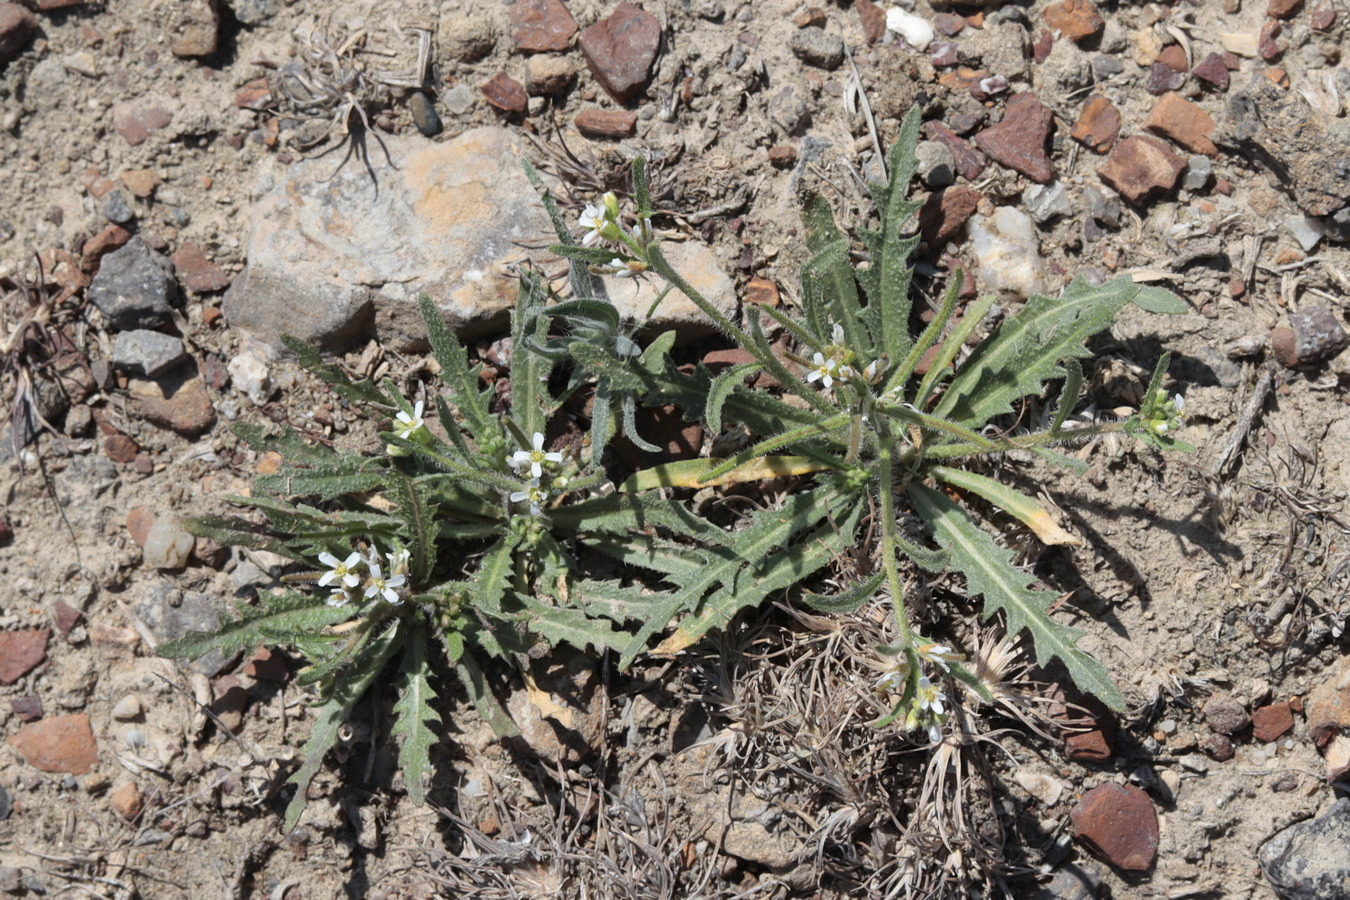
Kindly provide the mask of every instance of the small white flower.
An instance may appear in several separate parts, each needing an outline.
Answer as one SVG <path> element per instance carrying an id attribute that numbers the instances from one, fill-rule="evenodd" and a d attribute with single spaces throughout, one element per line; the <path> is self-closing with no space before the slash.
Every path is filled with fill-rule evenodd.
<path id="1" fill-rule="evenodd" d="M 947 663 L 960 658 L 949 646 L 928 642 L 919 644 L 916 648 L 917 655 L 923 660 L 934 664 L 940 667 L 944 673 L 950 671 Z"/>
<path id="2" fill-rule="evenodd" d="M 806 379 L 808 383 L 820 380 L 826 389 L 832 388 L 835 377 L 840 374 L 838 361 L 832 358 L 828 359 L 820 352 L 815 352 L 812 362 L 815 368 L 807 374 Z"/>
<path id="3" fill-rule="evenodd" d="M 524 488 L 509 495 L 509 500 L 513 503 L 528 501 L 530 506 L 531 515 L 538 516 L 542 514 L 542 504 L 547 501 L 550 493 L 547 489 L 542 488 L 537 478 L 531 480 Z"/>
<path id="4" fill-rule="evenodd" d="M 1179 415 L 1184 412 L 1185 402 L 1185 398 L 1180 394 L 1176 394 L 1173 399 L 1173 403 L 1176 413 Z"/>
<path id="5" fill-rule="evenodd" d="M 927 729 L 927 733 L 930 743 L 936 744 L 941 742 L 943 738 L 941 723 L 935 722 L 929 725 Z"/>
<path id="6" fill-rule="evenodd" d="M 509 465 L 518 472 L 524 466 L 529 465 L 531 475 L 535 480 L 543 475 L 543 463 L 560 463 L 564 460 L 561 452 L 543 452 L 544 437 L 542 433 L 536 432 L 533 436 L 533 449 L 529 451 L 524 450 L 516 451 L 508 461 Z"/>
<path id="7" fill-rule="evenodd" d="M 340 607 L 345 605 L 351 601 L 352 596 L 348 588 L 344 587 L 336 587 L 331 590 L 330 596 L 325 602 L 332 607 Z"/>
<path id="8" fill-rule="evenodd" d="M 389 556 L 389 562 L 391 570 L 394 574 L 402 574 L 407 572 L 410 558 L 410 552 L 406 549 L 399 549 Z"/>
<path id="9" fill-rule="evenodd" d="M 840 324 L 833 324 L 832 331 L 833 341 L 836 346 L 843 346 L 845 338 L 844 330 Z"/>
<path id="10" fill-rule="evenodd" d="M 378 595 L 391 604 L 397 604 L 401 601 L 396 588 L 400 587 L 407 581 L 404 575 L 396 575 L 387 579 L 383 577 L 381 567 L 375 563 L 371 563 L 371 574 L 364 593 L 365 599 L 370 599 Z"/>
<path id="11" fill-rule="evenodd" d="M 424 427 L 423 413 L 424 403 L 420 399 L 415 405 L 413 415 L 409 416 L 407 412 L 401 411 L 396 414 L 396 418 L 399 424 L 395 426 L 394 433 L 399 437 L 406 440 L 412 439 L 413 434 Z"/>
<path id="12" fill-rule="evenodd" d="M 903 689 L 905 678 L 905 674 L 898 670 L 894 670 L 884 674 L 878 678 L 873 689 L 878 693 L 888 693 L 897 692 Z"/>
<path id="13" fill-rule="evenodd" d="M 626 263 L 623 259 L 617 258 L 612 259 L 609 265 L 613 270 L 612 275 L 615 277 L 630 277 L 634 275 L 636 271 Z"/>
<path id="14" fill-rule="evenodd" d="M 945 694 L 936 688 L 926 676 L 921 676 L 917 696 L 920 710 L 929 712 L 936 716 L 942 716 L 945 710 L 944 704 L 946 699 Z"/>
<path id="15" fill-rule="evenodd" d="M 319 561 L 330 568 L 321 576 L 318 582 L 319 586 L 326 586 L 338 580 L 347 587 L 354 587 L 360 583 L 360 577 L 353 571 L 363 560 L 359 552 L 354 551 L 344 560 L 339 560 L 333 555 L 325 551 L 319 555 Z"/>
<path id="16" fill-rule="evenodd" d="M 587 205 L 579 217 L 579 224 L 588 231 L 582 238 L 583 246 L 592 246 L 604 239 L 600 232 L 606 224 L 605 210 L 601 206 Z"/>

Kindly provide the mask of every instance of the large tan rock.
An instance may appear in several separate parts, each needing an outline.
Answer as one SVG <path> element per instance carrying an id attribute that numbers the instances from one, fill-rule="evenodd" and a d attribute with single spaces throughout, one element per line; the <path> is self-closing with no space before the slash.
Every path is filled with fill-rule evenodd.
<path id="1" fill-rule="evenodd" d="M 541 202 L 521 169 L 516 138 L 505 128 L 483 127 L 444 143 L 385 136 L 393 167 L 371 137 L 369 158 L 377 180 L 355 159 L 335 173 L 333 157 L 298 162 L 288 168 L 272 164 L 260 178 L 248 243 L 246 271 L 235 279 L 222 304 L 228 323 L 275 345 L 283 332 L 334 350 L 375 337 L 398 350 L 420 347 L 426 336 L 416 300 L 424 292 L 433 298 L 449 326 L 466 338 L 504 328 L 518 291 L 514 267 L 532 256 L 520 242 L 550 243 L 554 236 Z M 736 311 L 734 287 L 713 252 L 700 244 L 666 244 L 667 258 L 689 282 L 729 317 Z M 642 322 L 664 282 L 652 274 L 636 279 L 597 279 L 625 318 Z M 677 328 L 684 336 L 711 331 L 711 323 L 681 293 L 671 292 L 649 324 L 654 329 Z"/>
<path id="2" fill-rule="evenodd" d="M 372 175 L 357 159 L 350 160 L 334 174 L 334 154 L 284 167 L 272 163 L 259 178 L 248 243 L 247 267 L 225 296 L 223 310 L 229 323 L 275 345 L 283 332 L 330 348 L 376 337 L 393 346 L 416 344 L 425 337 L 416 299 L 423 292 L 434 298 L 450 326 L 462 334 L 482 333 L 502 324 L 516 298 L 517 282 L 509 267 L 529 256 L 515 243 L 527 239 L 547 239 L 552 235 L 541 203 L 520 168 L 517 139 L 505 128 L 487 127 L 470 131 L 447 143 L 430 143 L 420 138 L 381 137 L 393 166 L 372 136 L 367 138 Z"/>

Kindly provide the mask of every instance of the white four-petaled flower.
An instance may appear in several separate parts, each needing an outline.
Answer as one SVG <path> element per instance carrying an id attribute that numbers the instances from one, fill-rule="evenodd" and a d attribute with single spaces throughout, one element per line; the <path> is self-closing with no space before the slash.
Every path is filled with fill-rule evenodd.
<path id="1" fill-rule="evenodd" d="M 930 642 L 920 643 L 916 648 L 917 655 L 923 660 L 937 665 L 945 672 L 950 672 L 948 662 L 959 658 L 957 654 L 948 646 Z"/>
<path id="2" fill-rule="evenodd" d="M 509 494 L 509 500 L 513 503 L 528 501 L 530 506 L 531 515 L 538 516 L 542 514 L 542 504 L 548 499 L 550 491 L 541 487 L 539 480 L 535 478 L 530 480 L 524 489 Z"/>
<path id="3" fill-rule="evenodd" d="M 406 440 L 412 439 L 413 434 L 424 427 L 423 413 L 424 405 L 423 401 L 419 400 L 415 404 L 412 416 L 403 411 L 397 412 L 396 417 L 398 423 L 393 432 L 399 437 Z"/>
<path id="4" fill-rule="evenodd" d="M 326 586 L 338 580 L 347 587 L 354 587 L 360 583 L 360 577 L 352 570 L 364 560 L 359 552 L 354 551 L 344 560 L 339 560 L 332 554 L 325 551 L 318 556 L 320 562 L 329 567 L 329 571 L 325 572 L 318 581 L 319 586 Z"/>
<path id="5" fill-rule="evenodd" d="M 826 358 L 821 352 L 815 352 L 812 361 L 815 368 L 806 375 L 807 382 L 821 381 L 825 388 L 831 388 L 834 382 L 835 377 L 840 375 L 838 361 L 833 358 Z"/>
<path id="6" fill-rule="evenodd" d="M 396 588 L 401 587 L 407 579 L 402 575 L 396 575 L 387 579 L 383 577 L 381 567 L 376 563 L 370 563 L 371 574 L 364 593 L 365 599 L 370 599 L 378 595 L 391 604 L 396 604 L 400 602 L 400 597 Z"/>
<path id="7" fill-rule="evenodd" d="M 330 607 L 338 607 L 346 605 L 352 599 L 349 589 L 345 587 L 336 587 L 331 590 L 330 595 L 326 602 Z"/>
<path id="8" fill-rule="evenodd" d="M 537 479 L 543 475 L 543 463 L 561 463 L 564 459 L 560 452 L 544 452 L 544 437 L 542 433 L 536 432 L 533 436 L 533 450 L 517 450 L 507 462 L 514 470 L 518 471 L 523 467 L 529 465 L 532 478 Z"/>
<path id="9" fill-rule="evenodd" d="M 938 690 L 926 676 L 921 676 L 917 696 L 920 710 L 930 712 L 935 716 L 942 716 L 945 710 L 944 704 L 946 699 L 945 695 L 942 691 Z"/>
<path id="10" fill-rule="evenodd" d="M 411 552 L 406 549 L 400 549 L 389 555 L 389 562 L 392 573 L 396 575 L 406 573 L 408 566 Z"/>
<path id="11" fill-rule="evenodd" d="M 604 239 L 601 230 L 606 224 L 606 218 L 605 211 L 601 206 L 587 205 L 579 217 L 579 223 L 582 227 L 587 229 L 587 233 L 583 236 L 582 242 L 584 246 L 592 246 Z"/>

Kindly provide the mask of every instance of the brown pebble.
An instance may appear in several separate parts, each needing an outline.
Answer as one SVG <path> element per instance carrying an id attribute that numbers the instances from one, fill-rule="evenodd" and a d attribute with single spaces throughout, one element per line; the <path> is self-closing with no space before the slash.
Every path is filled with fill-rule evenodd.
<path id="1" fill-rule="evenodd" d="M 41 699 L 35 695 L 15 698 L 10 701 L 11 710 L 23 723 L 32 722 L 43 718 L 44 711 Z"/>
<path id="2" fill-rule="evenodd" d="M 1237 700 L 1227 693 L 1219 693 L 1212 696 L 1202 707 L 1202 714 L 1211 731 L 1227 735 L 1232 735 L 1245 729 L 1252 721 L 1244 707 Z"/>
<path id="3" fill-rule="evenodd" d="M 579 132 L 585 136 L 618 139 L 634 136 L 636 130 L 637 112 L 628 110 L 605 110 L 592 108 L 583 110 L 577 115 L 574 121 Z"/>
<path id="4" fill-rule="evenodd" d="M 89 773 L 99 761 L 97 747 L 88 716 L 81 713 L 48 718 L 25 726 L 7 740 L 28 764 L 44 772 L 82 775 Z"/>
<path id="5" fill-rule="evenodd" d="M 1309 24 L 1315 31 L 1327 31 L 1334 27 L 1337 17 L 1336 9 L 1327 3 L 1312 11 L 1309 18 Z"/>
<path id="6" fill-rule="evenodd" d="M 934 15 L 933 24 L 936 31 L 946 36 L 954 36 L 960 33 L 966 26 L 966 20 L 961 16 L 945 12 Z"/>
<path id="7" fill-rule="evenodd" d="M 1292 710 L 1289 702 L 1279 702 L 1256 709 L 1252 714 L 1253 736 L 1255 740 L 1265 743 L 1273 742 L 1292 730 L 1294 723 Z"/>
<path id="8" fill-rule="evenodd" d="M 858 11 L 865 43 L 869 46 L 873 46 L 886 35 L 885 11 L 872 0 L 856 0 L 855 6 Z"/>
<path id="9" fill-rule="evenodd" d="M 528 52 L 557 51 L 567 50 L 572 37 L 578 29 L 577 23 L 562 0 L 518 0 L 508 8 L 512 24 L 512 37 L 517 49 Z"/>
<path id="10" fill-rule="evenodd" d="M 502 71 L 481 86 L 480 90 L 491 105 L 506 112 L 516 114 L 524 113 L 528 106 L 528 97 L 523 86 L 517 81 Z"/>
<path id="11" fill-rule="evenodd" d="M 143 810 L 144 804 L 143 798 L 136 784 L 132 782 L 123 784 L 113 791 L 110 801 L 115 813 L 124 820 L 130 822 L 135 820 Z"/>
<path id="12" fill-rule="evenodd" d="M 149 198 L 154 192 L 160 183 L 159 176 L 151 169 L 141 169 L 123 173 L 120 177 L 124 185 L 138 198 Z"/>
<path id="13" fill-rule="evenodd" d="M 123 464 L 129 464 L 134 460 L 139 448 L 135 441 L 126 435 L 114 434 L 104 438 L 104 453 L 111 461 Z"/>
<path id="14" fill-rule="evenodd" d="M 1217 158 L 1218 150 L 1211 138 L 1215 128 L 1215 121 L 1203 108 L 1175 93 L 1168 93 L 1158 100 L 1150 112 L 1145 123 L 1146 130 L 1167 138 L 1191 152 Z"/>
<path id="15" fill-rule="evenodd" d="M 1070 814 L 1075 830 L 1075 837 L 1106 862 L 1121 870 L 1139 872 L 1149 871 L 1156 859 L 1159 841 L 1157 813 L 1147 795 L 1136 786 L 1108 783 L 1096 786 L 1086 794 Z"/>
<path id="16" fill-rule="evenodd" d="M 923 124 L 923 133 L 926 138 L 942 143 L 951 151 L 955 160 L 958 174 L 965 179 L 973 181 L 980 177 L 987 165 L 987 157 L 945 124 L 935 119 Z"/>
<path id="17" fill-rule="evenodd" d="M 748 279 L 745 298 L 749 302 L 761 306 L 777 307 L 780 302 L 780 293 L 776 283 L 771 280 L 757 276 Z"/>
<path id="18" fill-rule="evenodd" d="M 1226 91 L 1230 84 L 1229 68 L 1223 56 L 1219 53 L 1211 52 L 1206 58 L 1194 66 L 1192 73 L 1197 79 L 1216 88 L 1221 91 Z"/>
<path id="19" fill-rule="evenodd" d="M 128 386 L 133 411 L 141 418 L 159 427 L 166 428 L 187 437 L 194 437 L 210 429 L 216 422 L 216 412 L 204 384 L 200 378 L 192 377 L 184 381 L 168 380 L 163 385 L 141 379 L 133 379 Z"/>
<path id="20" fill-rule="evenodd" d="M 1055 175 L 1054 167 L 1046 151 L 1046 146 L 1053 123 L 1053 113 L 1028 90 L 1009 98 L 1003 119 L 997 124 L 978 133 L 974 141 L 991 159 L 1026 176 L 1037 183 L 1045 184 L 1053 180 Z"/>
<path id="21" fill-rule="evenodd" d="M 955 235 L 976 211 L 983 196 L 980 192 L 966 185 L 955 185 L 932 193 L 920 209 L 919 218 L 920 234 L 929 246 L 941 245 Z"/>
<path id="22" fill-rule="evenodd" d="M 793 17 L 793 23 L 797 28 L 818 27 L 824 28 L 827 23 L 827 15 L 825 10 L 819 7 L 809 7 Z"/>
<path id="23" fill-rule="evenodd" d="M 59 599 L 53 603 L 53 620 L 57 630 L 63 639 L 67 639 L 72 631 L 83 619 L 82 612 Z"/>
<path id="24" fill-rule="evenodd" d="M 577 73 L 571 60 L 564 56 L 544 54 L 531 56 L 526 62 L 525 71 L 525 88 L 530 95 L 555 95 L 564 92 L 575 82 Z"/>
<path id="25" fill-rule="evenodd" d="M 1149 79 L 1146 86 L 1147 92 L 1155 96 L 1159 96 L 1170 91 L 1177 91 L 1184 85 L 1185 75 L 1162 62 L 1155 61 L 1150 68 Z"/>
<path id="26" fill-rule="evenodd" d="M 262 77 L 249 82 L 240 87 L 234 97 L 235 107 L 257 111 L 263 111 L 273 104 L 268 78 Z"/>
<path id="27" fill-rule="evenodd" d="M 1041 14 L 1046 25 L 1069 40 L 1077 43 L 1101 33 L 1105 23 L 1100 11 L 1090 0 L 1065 0 L 1047 6 Z"/>
<path id="28" fill-rule="evenodd" d="M 198 244 L 191 240 L 182 244 L 170 258 L 177 275 L 189 289 L 199 293 L 220 291 L 228 287 L 231 282 L 230 276 L 208 259 Z"/>
<path id="29" fill-rule="evenodd" d="M 1268 62 L 1274 61 L 1283 51 L 1283 43 L 1278 40 L 1284 29 L 1280 22 L 1273 20 L 1267 20 L 1260 31 L 1258 45 L 1258 53 L 1261 58 Z"/>
<path id="30" fill-rule="evenodd" d="M 795 165 L 798 157 L 796 148 L 790 144 L 780 144 L 769 149 L 768 154 L 770 163 L 777 168 L 788 168 Z"/>
<path id="31" fill-rule="evenodd" d="M 248 693 L 236 676 L 226 675 L 215 679 L 212 686 L 215 699 L 211 706 L 211 710 L 222 725 L 232 733 L 238 734 L 242 728 L 244 714 L 248 705 Z"/>
<path id="32" fill-rule="evenodd" d="M 661 42 L 661 26 L 656 17 L 624 0 L 616 7 L 613 13 L 583 30 L 578 42 L 590 70 L 602 87 L 618 102 L 626 103 L 639 95 L 646 88 Z"/>
<path id="33" fill-rule="evenodd" d="M 1118 138 L 1121 121 L 1121 113 L 1105 96 L 1098 94 L 1088 99 L 1071 130 L 1071 138 L 1099 153 L 1105 153 Z"/>
<path id="34" fill-rule="evenodd" d="M 1189 66 L 1185 52 L 1182 47 L 1176 44 L 1171 44 L 1164 48 L 1156 61 L 1167 66 L 1177 73 L 1187 73 Z"/>
<path id="35" fill-rule="evenodd" d="M 0 685 L 11 685 L 46 660 L 46 648 L 51 632 L 48 628 L 0 632 Z"/>
<path id="36" fill-rule="evenodd" d="M 1105 162 L 1098 169 L 1099 176 L 1132 203 L 1138 203 L 1150 196 L 1167 193 L 1174 189 L 1187 162 L 1157 138 L 1141 135 L 1135 135 L 1118 142 Z"/>
<path id="37" fill-rule="evenodd" d="M 126 523 L 128 532 L 137 545 L 143 547 L 147 538 L 150 529 L 157 519 L 155 512 L 147 506 L 136 506 L 128 512 Z"/>
<path id="38" fill-rule="evenodd" d="M 277 683 L 285 683 L 289 677 L 289 669 L 286 655 L 279 650 L 263 647 L 258 650 L 242 667 L 243 673 L 259 680 Z"/>
<path id="39" fill-rule="evenodd" d="M 1231 760 L 1235 753 L 1233 743 L 1227 735 L 1212 733 L 1205 738 L 1200 744 L 1201 750 L 1216 761 L 1223 762 Z"/>
<path id="40" fill-rule="evenodd" d="M 1307 305 L 1300 311 L 1289 314 L 1289 325 L 1277 327 L 1272 333 L 1272 350 L 1278 362 L 1289 368 L 1317 364 L 1333 358 L 1350 346 L 1350 338 L 1345 331 L 1337 314 L 1325 305 L 1316 303 Z"/>

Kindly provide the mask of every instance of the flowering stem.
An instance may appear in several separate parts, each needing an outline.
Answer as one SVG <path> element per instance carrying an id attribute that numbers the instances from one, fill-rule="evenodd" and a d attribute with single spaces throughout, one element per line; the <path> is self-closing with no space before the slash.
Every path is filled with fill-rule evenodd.
<path id="1" fill-rule="evenodd" d="M 822 413 L 831 414 L 835 412 L 817 391 L 811 389 L 776 358 L 765 352 L 741 329 L 733 323 L 698 291 L 673 269 L 662 253 L 658 244 L 654 243 L 646 249 L 646 261 L 651 269 L 660 275 L 679 290 L 705 314 L 710 318 L 721 331 L 735 340 L 738 345 L 752 354 L 771 374 Z"/>
<path id="2" fill-rule="evenodd" d="M 1128 422 L 1115 422 L 1074 429 L 1070 431 L 1041 432 L 1010 439 L 1005 438 L 997 441 L 994 446 L 965 442 L 925 447 L 925 456 L 933 458 L 951 458 L 968 457 L 1053 444 L 1059 442 L 1120 432 L 1124 430 Z"/>
<path id="3" fill-rule="evenodd" d="M 879 455 L 879 500 L 881 508 L 880 516 L 882 536 L 882 563 L 892 598 L 892 603 L 898 634 L 898 644 L 903 647 L 909 666 L 911 680 L 918 677 L 920 666 L 914 647 L 913 635 L 906 610 L 903 587 L 900 582 L 897 560 L 898 547 L 895 536 L 897 524 L 894 502 L 895 487 L 892 466 L 892 451 L 889 441 L 883 440 Z"/>

